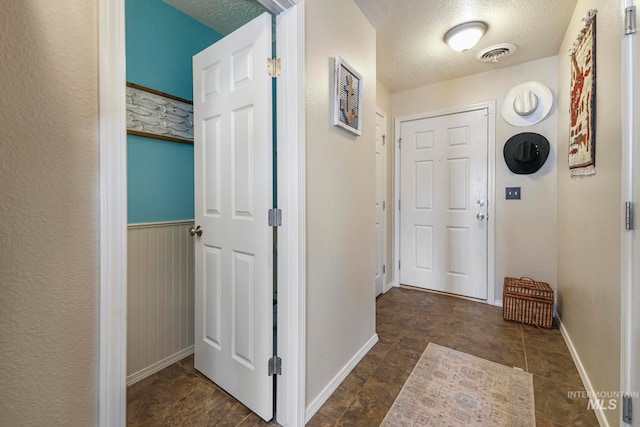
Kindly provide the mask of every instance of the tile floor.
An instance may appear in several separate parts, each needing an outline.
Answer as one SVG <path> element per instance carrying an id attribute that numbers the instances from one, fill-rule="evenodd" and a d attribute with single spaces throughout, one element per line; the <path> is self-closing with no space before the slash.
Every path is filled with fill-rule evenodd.
<path id="1" fill-rule="evenodd" d="M 568 392 L 584 390 L 581 380 L 558 328 L 547 330 L 504 321 L 501 309 L 481 303 L 411 289 L 395 288 L 377 299 L 377 330 L 380 340 L 343 382 L 325 404 L 309 422 L 307 426 L 377 426 L 381 422 L 428 343 L 432 342 L 509 366 L 519 367 L 533 374 L 537 426 L 598 426 L 594 412 L 587 409 L 587 399 L 568 398 Z M 231 397 L 193 369 L 193 358 L 189 357 L 130 387 L 127 396 L 127 421 L 129 426 L 207 426 L 211 425 L 240 426 L 268 425 Z"/>
<path id="2" fill-rule="evenodd" d="M 127 426 L 186 426 L 240 426 L 245 427 L 272 425 L 265 422 L 193 368 L 193 355 L 186 358 L 127 388 Z"/>

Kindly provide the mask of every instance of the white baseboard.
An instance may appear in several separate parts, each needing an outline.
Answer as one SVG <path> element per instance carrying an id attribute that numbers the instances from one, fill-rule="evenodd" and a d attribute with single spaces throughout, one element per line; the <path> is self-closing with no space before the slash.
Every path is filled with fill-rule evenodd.
<path id="1" fill-rule="evenodd" d="M 126 377 L 126 382 L 127 386 L 132 385 L 175 363 L 194 353 L 194 346 L 192 345 L 166 358 L 155 363 L 132 374 Z"/>
<path id="2" fill-rule="evenodd" d="M 392 288 L 398 286 L 392 282 L 390 282 L 383 286 L 383 293 L 389 292 L 388 291 Z"/>
<path id="3" fill-rule="evenodd" d="M 556 316 L 560 331 L 580 376 L 583 382 L 585 389 L 590 396 L 595 396 L 597 395 L 591 383 L 575 347 L 573 344 L 568 332 L 559 316 Z M 611 427 L 605 416 L 603 408 L 596 407 L 594 411 L 599 423 L 603 427 Z"/>
<path id="4" fill-rule="evenodd" d="M 378 335 L 374 334 L 370 339 L 337 374 L 322 391 L 307 407 L 305 413 L 305 424 L 309 422 L 309 421 L 328 399 L 349 374 L 362 359 L 378 341 Z"/>
<path id="5" fill-rule="evenodd" d="M 497 300 L 497 298 L 494 302 L 494 305 L 498 307 L 503 307 L 503 301 L 501 300 Z"/>

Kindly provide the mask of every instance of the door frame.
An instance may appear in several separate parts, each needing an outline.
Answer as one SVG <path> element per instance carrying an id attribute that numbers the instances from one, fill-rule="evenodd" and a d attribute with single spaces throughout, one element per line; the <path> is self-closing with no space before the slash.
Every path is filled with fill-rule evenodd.
<path id="1" fill-rule="evenodd" d="M 633 151 L 640 146 L 640 121 L 637 116 L 637 103 L 640 98 L 640 86 L 635 83 L 640 74 L 640 70 L 637 64 L 639 56 L 636 32 L 623 36 L 622 49 L 622 127 L 623 134 L 622 143 L 622 206 L 627 201 L 633 201 L 637 212 L 639 201 L 633 199 L 635 191 L 633 177 L 640 169 L 640 165 L 637 160 L 640 156 Z M 634 353 L 640 344 L 634 334 L 638 318 L 638 307 L 633 307 L 633 302 L 638 299 L 637 294 L 640 290 L 640 277 L 634 277 L 634 254 L 640 253 L 640 249 L 634 236 L 638 231 L 629 231 L 623 227 L 621 233 L 621 310 L 620 389 L 631 396 L 634 404 L 638 403 L 637 394 L 638 390 L 633 390 L 633 379 L 635 362 L 640 355 Z M 622 0 L 622 8 L 634 6 L 634 0 Z M 635 220 L 635 227 L 639 226 L 638 220 Z M 621 420 L 620 425 L 631 425 L 625 423 Z"/>
<path id="2" fill-rule="evenodd" d="M 398 198 L 400 194 L 400 155 L 400 132 L 401 124 L 405 122 L 485 109 L 488 111 L 487 144 L 487 183 L 488 187 L 487 222 L 487 304 L 496 305 L 495 286 L 495 207 L 496 203 L 495 192 L 495 140 L 496 100 L 471 105 L 422 113 L 394 118 L 394 189 L 393 196 L 394 200 L 393 221 L 394 226 L 393 277 L 394 286 L 400 286 L 400 213 L 398 203 Z"/>
<path id="3" fill-rule="evenodd" d="M 278 14 L 276 20 L 276 46 L 278 55 L 282 60 L 282 74 L 276 86 L 277 100 L 277 154 L 278 206 L 283 212 L 282 226 L 278 230 L 278 323 L 278 336 L 277 351 L 283 361 L 282 375 L 277 378 L 276 414 L 278 423 L 284 426 L 304 426 L 306 406 L 306 192 L 305 85 L 304 81 L 305 59 L 305 0 L 296 0 L 296 5 L 284 12 Z"/>
<path id="4" fill-rule="evenodd" d="M 97 424 L 102 427 L 126 426 L 126 368 L 127 214 L 127 153 L 125 92 L 126 74 L 125 37 L 125 0 L 98 0 L 98 28 L 100 191 L 99 355 Z M 278 135 L 278 178 L 283 185 L 279 188 L 278 204 L 283 210 L 283 226 L 278 230 L 280 255 L 278 259 L 279 295 L 283 300 L 279 304 L 278 321 L 282 328 L 278 333 L 278 351 L 283 360 L 283 375 L 278 378 L 277 421 L 282 425 L 303 426 L 305 414 L 306 255 L 305 212 L 305 157 L 304 64 L 304 0 L 295 0 L 296 5 L 286 10 L 280 10 L 276 20 L 277 48 L 283 63 L 283 72 L 277 83 Z"/>
<path id="5" fill-rule="evenodd" d="M 388 128 L 388 116 L 381 108 L 377 107 L 376 110 L 376 115 L 382 117 L 384 124 L 384 135 L 383 158 L 384 192 L 385 209 L 383 209 L 382 222 L 381 226 L 383 229 L 383 245 L 382 249 L 384 253 L 384 260 L 385 270 L 382 274 L 382 294 L 386 293 L 390 288 L 388 281 L 389 273 L 389 268 L 386 266 L 388 257 L 388 250 L 387 234 L 388 228 L 387 213 L 389 209 L 389 202 L 387 199 L 388 177 L 387 158 L 387 143 L 389 138 L 387 138 Z M 377 295 L 377 288 L 375 292 Z"/>

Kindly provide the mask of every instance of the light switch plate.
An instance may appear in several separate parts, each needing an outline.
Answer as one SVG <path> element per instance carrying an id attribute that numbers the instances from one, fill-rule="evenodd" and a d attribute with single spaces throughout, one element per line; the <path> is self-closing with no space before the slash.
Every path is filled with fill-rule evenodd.
<path id="1" fill-rule="evenodd" d="M 506 197 L 504 197 L 508 200 L 520 200 L 521 198 L 521 187 L 506 187 Z"/>

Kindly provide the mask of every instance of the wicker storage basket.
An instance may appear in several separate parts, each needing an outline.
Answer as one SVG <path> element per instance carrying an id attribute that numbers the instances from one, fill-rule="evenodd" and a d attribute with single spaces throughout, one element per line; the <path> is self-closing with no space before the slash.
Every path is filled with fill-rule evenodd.
<path id="1" fill-rule="evenodd" d="M 548 328 L 552 328 L 554 295 L 552 289 L 547 283 L 534 281 L 532 278 L 519 278 L 505 277 L 504 281 L 503 296 L 503 316 L 505 320 L 512 320 L 532 325 Z"/>

